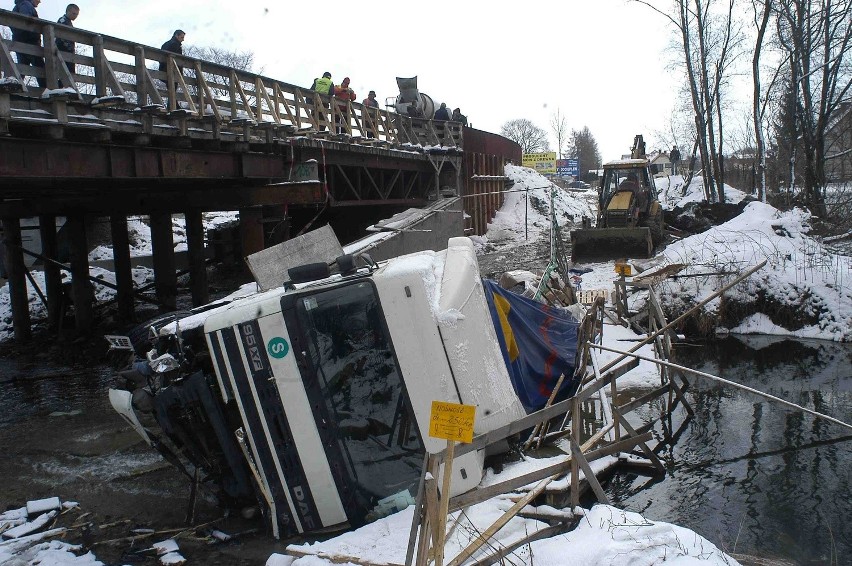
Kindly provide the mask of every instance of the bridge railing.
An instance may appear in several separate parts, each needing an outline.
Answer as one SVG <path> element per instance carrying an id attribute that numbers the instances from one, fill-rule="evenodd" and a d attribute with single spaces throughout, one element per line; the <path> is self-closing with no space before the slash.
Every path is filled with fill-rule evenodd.
<path id="1" fill-rule="evenodd" d="M 0 25 L 37 33 L 42 37 L 41 45 L 11 41 L 6 33 L 0 41 L 0 70 L 5 77 L 16 79 L 23 93 L 40 96 L 43 90 L 33 84 L 40 80 L 50 89 L 61 87 L 73 90 L 76 96 L 95 105 L 127 103 L 145 111 L 180 112 L 200 120 L 223 124 L 242 124 L 283 129 L 288 135 L 332 133 L 344 133 L 367 142 L 371 140 L 426 146 L 462 146 L 462 125 L 454 122 L 439 122 L 405 116 L 388 109 L 366 107 L 359 103 L 335 98 L 294 85 L 252 73 L 91 32 L 21 15 L 0 9 Z M 77 50 L 73 53 L 57 50 L 56 38 L 75 42 Z M 44 62 L 44 67 L 19 63 L 20 53 Z"/>

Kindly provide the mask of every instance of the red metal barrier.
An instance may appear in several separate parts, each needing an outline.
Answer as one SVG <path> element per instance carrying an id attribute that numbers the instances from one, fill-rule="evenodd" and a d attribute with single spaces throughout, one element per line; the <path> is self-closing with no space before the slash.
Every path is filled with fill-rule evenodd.
<path id="1" fill-rule="evenodd" d="M 505 187 L 504 166 L 508 163 L 521 164 L 522 152 L 519 144 L 500 135 L 465 127 L 463 132 L 464 164 L 462 190 L 464 209 L 470 218 L 465 227 L 469 233 L 481 235 L 486 232 L 488 224 L 504 201 L 503 191 Z"/>

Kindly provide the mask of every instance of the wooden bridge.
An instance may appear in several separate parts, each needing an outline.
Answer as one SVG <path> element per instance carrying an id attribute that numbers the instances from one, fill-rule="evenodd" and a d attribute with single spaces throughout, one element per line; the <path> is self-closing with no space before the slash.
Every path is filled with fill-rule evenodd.
<path id="1" fill-rule="evenodd" d="M 336 217 L 349 221 L 341 229 L 357 230 L 401 209 L 420 206 L 444 193 L 462 197 L 469 233 L 481 234 L 502 201 L 504 163 L 521 161 L 521 148 L 509 139 L 454 123 L 419 119 L 335 98 L 263 76 L 54 23 L 0 10 L 0 25 L 38 33 L 43 38 L 40 46 L 0 38 L 0 207 L 16 339 L 28 340 L 31 326 L 27 301 L 20 218 L 39 216 L 49 319 L 60 317 L 61 289 L 60 269 L 89 274 L 86 217 L 110 217 L 120 316 L 131 320 L 137 295 L 132 286 L 126 216 L 134 214 L 149 215 L 153 242 L 156 297 L 161 306 L 174 306 L 177 282 L 171 227 L 172 214 L 186 215 L 191 296 L 195 305 L 208 302 L 202 212 L 220 210 L 239 210 L 243 255 L 266 246 L 264 226 L 285 217 L 294 233 Z M 72 290 L 76 325 L 81 332 L 93 328 L 92 289 L 85 277 L 74 277 Z M 68 264 L 59 263 L 55 216 L 65 216 L 71 243 Z M 22 53 L 44 60 L 44 67 L 17 64 L 17 55 Z M 56 38 L 76 42 L 76 53 L 58 51 Z M 35 79 L 43 80 L 49 89 L 37 88 Z"/>

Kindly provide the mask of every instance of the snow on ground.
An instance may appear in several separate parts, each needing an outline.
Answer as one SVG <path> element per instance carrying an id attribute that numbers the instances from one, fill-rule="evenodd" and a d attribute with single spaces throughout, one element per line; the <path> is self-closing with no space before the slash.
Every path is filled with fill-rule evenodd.
<path id="1" fill-rule="evenodd" d="M 688 204 L 701 202 L 705 200 L 702 176 L 694 176 L 688 185 L 684 186 L 685 180 L 680 174 L 679 175 L 655 177 L 655 185 L 659 194 L 659 199 L 663 207 L 668 210 L 673 210 L 677 208 L 682 208 Z M 726 184 L 724 185 L 725 203 L 737 204 L 747 197 L 745 193 Z"/>
<path id="2" fill-rule="evenodd" d="M 503 205 L 489 224 L 486 236 L 471 236 L 478 253 L 484 250 L 487 243 L 490 250 L 514 246 L 538 239 L 548 240 L 550 231 L 550 192 L 556 190 L 554 202 L 557 220 L 562 225 L 579 223 L 582 217 L 595 217 L 595 211 L 592 206 L 596 199 L 595 191 L 577 192 L 569 192 L 555 185 L 542 175 L 529 168 L 511 165 L 506 165 L 506 175 L 513 180 L 514 184 L 505 195 Z"/>
<path id="3" fill-rule="evenodd" d="M 56 566 L 102 566 L 102 562 L 98 561 L 92 553 L 88 552 L 78 556 L 82 547 L 53 539 L 53 537 L 62 537 L 67 533 L 67 529 L 59 528 L 37 531 L 44 528 L 47 523 L 54 518 L 60 509 L 69 509 L 78 505 L 73 502 L 60 503 L 57 497 L 44 500 L 29 502 L 27 507 L 12 509 L 0 513 L 0 564 Z M 31 504 L 55 501 L 56 505 L 48 505 L 41 509 Z"/>
<path id="4" fill-rule="evenodd" d="M 663 522 L 651 521 L 638 514 L 603 505 L 596 505 L 590 510 L 576 509 L 575 513 L 581 516 L 578 526 L 573 531 L 524 545 L 510 553 L 506 561 L 513 564 L 534 564 L 538 566 L 581 564 L 588 566 L 619 566 L 667 563 L 675 566 L 704 565 L 736 565 L 736 561 L 727 556 L 706 539 L 687 529 Z M 403 511 L 327 541 L 301 546 L 292 545 L 287 549 L 315 555 L 293 560 L 276 554 L 270 557 L 267 566 L 307 566 L 346 562 L 345 557 L 356 557 L 374 564 L 404 564 L 413 509 L 409 508 Z M 498 497 L 450 515 L 448 525 L 458 522 L 447 539 L 445 555 L 448 562 L 477 537 L 514 504 L 508 497 Z M 543 521 L 515 516 L 469 560 L 476 561 L 505 546 L 548 527 Z M 556 511 L 547 507 L 527 507 L 526 511 Z M 563 510 L 556 512 L 564 517 L 567 513 Z"/>

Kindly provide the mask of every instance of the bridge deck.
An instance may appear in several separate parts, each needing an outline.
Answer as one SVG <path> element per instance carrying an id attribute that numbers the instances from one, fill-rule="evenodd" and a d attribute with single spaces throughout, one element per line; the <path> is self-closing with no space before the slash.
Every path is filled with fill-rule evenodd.
<path id="1" fill-rule="evenodd" d="M 401 115 L 389 109 L 371 108 L 263 76 L 94 33 L 0 10 L 0 25 L 40 34 L 40 45 L 0 39 L 0 157 L 0 217 L 3 223 L 16 338 L 27 339 L 30 325 L 18 219 L 40 214 L 43 226 L 53 226 L 53 215 L 67 215 L 72 239 L 69 271 L 88 274 L 85 217 L 92 214 L 111 216 L 120 316 L 132 315 L 134 290 L 130 278 L 125 214 L 148 214 L 152 225 L 157 299 L 162 305 L 172 304 L 177 286 L 170 214 L 184 213 L 188 226 L 193 301 L 205 303 L 206 281 L 202 210 L 239 210 L 244 255 L 264 246 L 265 210 L 290 218 L 301 205 L 305 229 L 335 207 L 362 206 L 361 215 L 341 214 L 336 217 L 362 221 L 388 207 L 418 207 L 447 186 L 463 198 L 468 230 L 481 235 L 502 202 L 500 176 L 507 161 L 520 162 L 520 147 L 512 141 L 453 122 L 440 122 Z M 91 289 L 83 276 L 73 278 L 76 328 L 92 329 Z M 49 317 L 55 324 L 59 292 L 59 265 L 45 266 Z M 42 231 L 43 256 L 56 259 L 58 246 L 54 229 Z M 76 53 L 57 51 L 56 38 L 77 42 Z M 20 53 L 44 60 L 44 67 L 18 64 Z M 36 79 L 46 83 L 48 90 L 36 87 Z"/>

